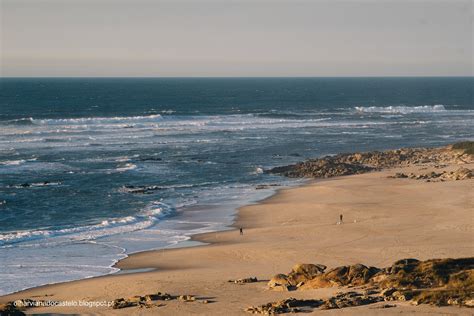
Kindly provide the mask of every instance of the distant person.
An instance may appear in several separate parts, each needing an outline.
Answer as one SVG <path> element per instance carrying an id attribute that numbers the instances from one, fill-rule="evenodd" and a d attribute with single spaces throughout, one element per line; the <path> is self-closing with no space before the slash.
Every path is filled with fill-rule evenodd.
<path id="1" fill-rule="evenodd" d="M 243 229 L 241 226 L 239 230 L 240 231 L 240 235 L 243 235 Z"/>
<path id="2" fill-rule="evenodd" d="M 343 216 L 341 213 L 339 217 L 340 217 L 340 222 L 342 225 L 343 221 Z"/>

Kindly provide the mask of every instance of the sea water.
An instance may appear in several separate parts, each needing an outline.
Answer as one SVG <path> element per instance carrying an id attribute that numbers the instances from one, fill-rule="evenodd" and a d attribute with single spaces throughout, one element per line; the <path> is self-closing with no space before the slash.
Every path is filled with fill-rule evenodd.
<path id="1" fill-rule="evenodd" d="M 39 285 L 84 278 L 116 272 L 113 263 L 133 252 L 186 245 L 193 234 L 224 229 L 231 224 L 237 207 L 269 197 L 276 188 L 297 184 L 297 181 L 261 172 L 271 167 L 293 163 L 312 157 L 355 151 L 381 150 L 406 146 L 437 146 L 474 138 L 473 78 L 153 78 L 42 79 L 2 78 L 0 82 L 0 281 L 0 295 Z"/>

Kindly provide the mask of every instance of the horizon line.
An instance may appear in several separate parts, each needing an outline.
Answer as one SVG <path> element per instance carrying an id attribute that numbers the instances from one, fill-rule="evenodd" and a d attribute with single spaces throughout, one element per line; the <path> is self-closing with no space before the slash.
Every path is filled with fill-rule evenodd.
<path id="1" fill-rule="evenodd" d="M 414 75 L 410 75 L 384 76 L 380 75 L 354 76 L 0 76 L 0 79 L 260 79 L 293 79 L 330 78 L 474 78 L 474 74 L 472 75 L 442 75 L 436 76 Z"/>

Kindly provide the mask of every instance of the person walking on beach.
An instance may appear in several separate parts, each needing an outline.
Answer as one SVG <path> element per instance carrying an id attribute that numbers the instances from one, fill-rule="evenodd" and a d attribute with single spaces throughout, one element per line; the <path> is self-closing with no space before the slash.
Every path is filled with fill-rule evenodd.
<path id="1" fill-rule="evenodd" d="M 341 225 L 343 222 L 343 216 L 341 213 L 340 215 L 339 218 L 340 216 L 340 221 L 339 221 Z"/>
<path id="2" fill-rule="evenodd" d="M 243 235 L 243 229 L 241 226 L 239 230 L 240 231 L 240 235 Z"/>

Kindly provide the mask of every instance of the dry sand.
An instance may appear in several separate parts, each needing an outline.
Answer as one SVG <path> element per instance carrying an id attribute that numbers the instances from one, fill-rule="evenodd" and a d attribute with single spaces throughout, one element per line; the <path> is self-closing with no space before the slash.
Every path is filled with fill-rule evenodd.
<path id="1" fill-rule="evenodd" d="M 132 315 L 138 314 L 171 315 L 201 314 L 206 315 L 251 315 L 243 311 L 246 307 L 290 297 L 303 298 L 325 298 L 338 291 L 337 288 L 318 290 L 279 292 L 267 290 L 266 281 L 277 273 L 287 273 L 295 263 L 320 263 L 330 267 L 358 263 L 384 267 L 399 259 L 406 258 L 421 259 L 474 256 L 474 180 L 438 182 L 434 183 L 409 179 L 390 179 L 386 177 L 402 169 L 316 181 L 301 187 L 284 190 L 263 202 L 240 209 L 235 227 L 244 226 L 244 235 L 240 236 L 237 230 L 199 235 L 193 239 L 210 244 L 196 247 L 144 252 L 133 255 L 117 264 L 120 269 L 157 268 L 151 272 L 115 275 L 40 287 L 1 297 L 0 302 L 23 298 L 61 300 L 109 301 L 121 297 L 150 294 L 159 291 L 174 295 L 191 294 L 210 301 L 207 305 L 200 302 L 165 301 L 163 306 L 146 309 L 134 307 L 117 310 L 111 308 L 65 307 L 28 309 L 26 313 L 72 313 Z M 408 303 L 396 302 L 395 308 L 381 309 L 382 303 L 359 307 L 326 311 L 315 309 L 313 314 L 374 315 L 380 314 L 421 313 L 432 315 L 472 315 L 472 309 L 452 307 L 412 306 Z M 228 283 L 227 280 L 255 276 L 262 282 L 241 285 Z M 344 214 L 344 224 L 336 225 L 340 213 Z M 417 167 L 403 172 L 419 171 Z"/>

